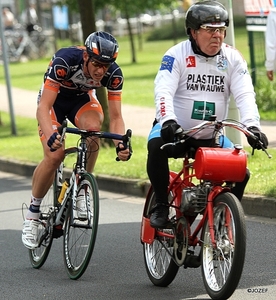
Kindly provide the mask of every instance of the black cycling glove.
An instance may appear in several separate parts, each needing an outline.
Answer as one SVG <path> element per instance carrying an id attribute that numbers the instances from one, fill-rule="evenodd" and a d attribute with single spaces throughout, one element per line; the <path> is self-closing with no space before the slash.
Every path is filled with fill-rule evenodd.
<path id="1" fill-rule="evenodd" d="M 53 152 L 57 150 L 58 149 L 53 149 L 52 146 L 56 139 L 58 134 L 57 132 L 54 132 L 49 139 L 48 138 L 47 144 L 50 149 L 51 152 Z"/>
<path id="2" fill-rule="evenodd" d="M 131 158 L 133 150 L 132 152 L 132 147 L 129 143 L 128 147 L 125 143 L 122 142 L 119 142 L 117 146 L 116 145 L 116 150 L 117 156 L 119 152 L 128 148 L 129 148 L 129 155 L 127 160 L 129 160 Z M 120 148 L 119 145 L 123 145 L 123 148 Z M 119 159 L 117 159 L 115 160 L 119 161 Z"/>
<path id="3" fill-rule="evenodd" d="M 177 136 L 178 137 L 180 138 L 183 137 L 183 130 L 179 124 L 178 124 L 173 120 L 167 120 L 163 125 L 161 129 L 161 136 L 164 142 L 168 143 L 169 142 L 173 142 Z"/>
<path id="4" fill-rule="evenodd" d="M 254 137 L 248 136 L 247 137 L 248 142 L 253 149 L 257 149 L 258 150 L 262 149 L 262 148 L 259 143 L 259 141 L 262 142 L 263 146 L 263 148 L 267 149 L 268 145 L 268 140 L 265 134 L 260 131 L 257 127 L 252 126 L 247 128 L 247 129 L 255 135 L 258 139 L 254 139 Z"/>

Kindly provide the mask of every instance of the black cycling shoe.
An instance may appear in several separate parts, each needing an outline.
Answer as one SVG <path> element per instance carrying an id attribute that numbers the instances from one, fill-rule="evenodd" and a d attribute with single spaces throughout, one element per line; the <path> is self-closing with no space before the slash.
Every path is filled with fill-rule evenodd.
<path id="1" fill-rule="evenodd" d="M 151 227 L 156 228 L 167 228 L 168 224 L 170 224 L 168 217 L 169 212 L 169 208 L 167 205 L 163 204 L 157 204 L 155 208 L 154 207 L 153 212 L 150 217 L 150 223 Z"/>

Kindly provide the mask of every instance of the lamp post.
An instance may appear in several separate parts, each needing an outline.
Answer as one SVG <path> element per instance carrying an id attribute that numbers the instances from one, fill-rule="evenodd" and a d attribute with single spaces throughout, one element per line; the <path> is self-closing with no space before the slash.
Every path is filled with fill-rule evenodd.
<path id="1" fill-rule="evenodd" d="M 235 47 L 234 29 L 233 14 L 232 4 L 232 0 L 219 0 L 226 8 L 229 14 L 229 26 L 227 30 L 227 34 L 225 40 L 225 42 L 233 47 Z M 241 133 L 238 131 L 232 128 L 226 128 L 227 137 L 235 144 L 242 144 L 241 139 Z M 237 108 L 234 100 L 232 96 L 231 95 L 230 101 L 228 114 L 228 118 L 238 120 L 240 119 L 239 112 Z"/>
<path id="2" fill-rule="evenodd" d="M 2 11 L 0 14 L 0 34 L 2 50 L 3 63 L 4 67 L 6 82 L 8 97 L 9 103 L 9 107 L 11 122 L 12 135 L 17 135 L 17 132 L 15 122 L 13 107 L 12 98 L 11 88 L 10 75 L 9 70 L 7 53 L 5 37 L 4 36 L 4 31 L 2 19 Z"/>

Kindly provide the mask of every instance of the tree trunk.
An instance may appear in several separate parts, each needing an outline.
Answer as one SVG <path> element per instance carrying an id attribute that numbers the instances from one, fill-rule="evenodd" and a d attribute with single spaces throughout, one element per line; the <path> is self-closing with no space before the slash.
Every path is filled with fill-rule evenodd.
<path id="1" fill-rule="evenodd" d="M 89 35 L 96 30 L 95 15 L 94 4 L 93 0 L 78 0 L 79 9 L 82 27 L 83 36 L 84 42 Z M 107 99 L 107 95 L 106 88 L 102 87 L 98 89 L 97 88 L 96 93 L 97 97 L 102 106 L 104 113 L 105 119 L 104 117 L 104 122 L 102 126 L 102 130 L 104 131 L 108 131 L 109 129 L 109 116 Z"/>
<path id="2" fill-rule="evenodd" d="M 78 0 L 78 3 L 81 21 L 82 27 L 83 37 L 84 41 L 85 41 L 89 34 L 95 31 L 96 31 L 95 13 L 94 8 L 94 4 L 93 0 Z"/>
<path id="3" fill-rule="evenodd" d="M 132 59 L 132 63 L 136 63 L 136 54 L 135 50 L 134 39 L 132 31 L 132 28 L 130 23 L 128 9 L 127 10 L 127 5 L 125 5 L 125 14 L 127 22 L 127 24 L 129 35 L 131 46 Z"/>

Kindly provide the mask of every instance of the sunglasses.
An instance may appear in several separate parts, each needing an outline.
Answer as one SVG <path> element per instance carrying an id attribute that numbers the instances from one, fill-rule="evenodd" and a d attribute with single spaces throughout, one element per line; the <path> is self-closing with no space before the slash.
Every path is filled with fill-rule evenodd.
<path id="1" fill-rule="evenodd" d="M 211 27 L 203 25 L 201 25 L 200 28 L 204 29 L 206 32 L 213 35 L 214 34 L 217 32 L 221 33 L 219 34 L 224 34 L 227 28 L 226 26 L 218 27 Z"/>
<path id="2" fill-rule="evenodd" d="M 91 64 L 96 68 L 103 68 L 105 71 L 109 69 L 107 68 L 109 68 L 111 64 L 103 64 L 96 61 L 92 59 L 90 59 Z"/>

